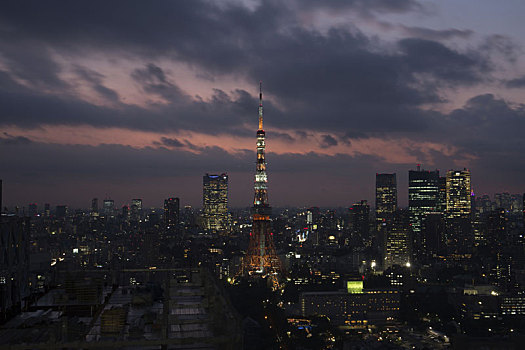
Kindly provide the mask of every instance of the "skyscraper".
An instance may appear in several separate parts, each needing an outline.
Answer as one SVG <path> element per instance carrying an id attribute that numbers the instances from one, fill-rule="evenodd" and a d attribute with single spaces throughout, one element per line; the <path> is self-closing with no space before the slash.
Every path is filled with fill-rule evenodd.
<path id="1" fill-rule="evenodd" d="M 440 176 L 438 182 L 438 198 L 437 209 L 436 211 L 444 214 L 446 211 L 447 202 L 447 198 L 446 193 L 447 193 L 446 186 L 447 181 L 446 180 L 446 176 Z"/>
<path id="2" fill-rule="evenodd" d="M 385 249 L 384 260 L 384 268 L 386 269 L 395 265 L 406 267 L 410 267 L 411 263 L 411 249 L 412 251 L 411 233 L 408 213 L 404 210 L 397 210 L 392 216 L 386 225 Z"/>
<path id="3" fill-rule="evenodd" d="M 471 194 L 470 170 L 465 169 L 463 170 L 451 170 L 447 172 L 446 179 L 446 216 L 447 246 L 449 254 L 453 255 L 457 257 L 468 258 L 472 252 L 474 241 L 474 236 L 472 231 L 471 214 L 472 205 Z"/>
<path id="4" fill-rule="evenodd" d="M 112 217 L 116 214 L 114 212 L 115 208 L 114 204 L 114 200 L 110 199 L 104 199 L 103 204 L 103 209 L 104 215 L 107 217 Z"/>
<path id="5" fill-rule="evenodd" d="M 68 207 L 65 205 L 58 205 L 60 206 L 56 206 L 55 215 L 56 217 L 60 219 L 64 219 L 66 216 L 68 212 Z"/>
<path id="6" fill-rule="evenodd" d="M 369 236 L 369 221 L 370 207 L 365 199 L 361 201 L 352 205 L 349 209 L 349 218 L 350 228 L 351 234 L 361 238 L 365 238 Z"/>
<path id="7" fill-rule="evenodd" d="M 425 245 L 425 241 L 424 237 L 421 233 L 422 231 L 423 221 L 428 213 L 437 212 L 439 195 L 439 170 L 431 171 L 422 170 L 418 164 L 417 170 L 410 170 L 409 173 L 408 199 L 410 223 L 414 236 L 414 242 L 418 248 L 423 248 Z"/>
<path id="8" fill-rule="evenodd" d="M 451 170 L 447 172 L 446 181 L 446 208 L 447 218 L 469 217 L 471 213 L 471 182 L 470 171 L 466 169 L 462 170 Z"/>
<path id="9" fill-rule="evenodd" d="M 166 231 L 174 232 L 177 230 L 179 222 L 179 211 L 180 203 L 179 198 L 169 198 L 164 201 L 164 222 Z"/>
<path id="10" fill-rule="evenodd" d="M 396 173 L 391 174 L 376 174 L 376 222 L 378 231 L 384 226 L 389 219 L 391 219 L 394 213 L 397 209 L 397 190 Z"/>
<path id="11" fill-rule="evenodd" d="M 250 234 L 250 240 L 247 253 L 243 261 L 242 272 L 246 275 L 256 275 L 267 277 L 272 283 L 274 288 L 279 287 L 279 275 L 282 271 L 281 263 L 276 254 L 271 229 L 271 223 L 270 219 L 271 207 L 269 206 L 265 154 L 265 132 L 263 128 L 262 84 L 260 90 L 259 119 L 259 127 L 257 131 L 257 155 L 256 170 L 254 188 L 255 191 L 252 211 L 253 217 L 252 231 Z"/>
<path id="12" fill-rule="evenodd" d="M 220 175 L 213 175 L 207 174 L 203 176 L 203 213 L 204 229 L 211 231 L 225 231 L 228 227 L 228 175 L 224 173 Z"/>
<path id="13" fill-rule="evenodd" d="M 0 317 L 4 320 L 8 317 L 10 312 L 16 310 L 17 306 L 22 308 L 30 294 L 29 275 L 29 262 L 30 218 L 26 217 L 10 216 L 0 216 L 0 313 Z"/>
<path id="14" fill-rule="evenodd" d="M 91 208 L 91 212 L 93 216 L 98 215 L 99 210 L 98 203 L 98 198 L 93 198 L 92 201 Z"/>
<path id="15" fill-rule="evenodd" d="M 33 217 L 37 215 L 38 209 L 38 205 L 35 203 L 30 203 L 28 206 L 28 215 L 29 217 Z"/>
<path id="16" fill-rule="evenodd" d="M 130 209 L 130 218 L 132 222 L 137 222 L 141 219 L 142 215 L 142 199 L 132 199 Z"/>

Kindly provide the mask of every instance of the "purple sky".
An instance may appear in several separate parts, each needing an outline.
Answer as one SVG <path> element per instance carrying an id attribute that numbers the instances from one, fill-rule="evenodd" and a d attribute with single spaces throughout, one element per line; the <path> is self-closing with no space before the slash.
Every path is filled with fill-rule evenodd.
<path id="1" fill-rule="evenodd" d="M 88 207 L 92 198 L 112 197 L 119 206 L 139 196 L 147 206 L 160 206 L 165 197 L 180 196 L 183 205 L 201 206 L 202 174 L 227 172 L 230 176 L 230 206 L 249 206 L 252 201 L 259 80 L 263 81 L 270 203 L 274 206 L 348 206 L 362 198 L 373 202 L 375 172 L 397 172 L 400 203 L 407 205 L 407 172 L 420 162 L 425 169 L 470 169 L 475 193 L 525 192 L 525 107 L 524 2 L 515 0 L 502 2 L 458 0 L 426 1 L 405 0 L 233 1 L 7 1 L 0 14 L 0 176 L 4 181 L 4 204 L 24 206 L 31 202 Z"/>

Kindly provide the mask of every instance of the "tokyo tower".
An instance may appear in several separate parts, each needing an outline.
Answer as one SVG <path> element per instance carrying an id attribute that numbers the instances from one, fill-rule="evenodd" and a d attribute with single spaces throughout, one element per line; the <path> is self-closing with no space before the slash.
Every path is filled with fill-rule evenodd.
<path id="1" fill-rule="evenodd" d="M 275 290 L 279 287 L 279 277 L 282 276 L 283 271 L 281 263 L 276 253 L 273 241 L 273 234 L 271 230 L 271 223 L 270 219 L 271 209 L 269 205 L 265 153 L 265 132 L 263 128 L 262 84 L 260 82 L 259 126 L 257 132 L 257 153 L 256 170 L 254 186 L 255 192 L 252 211 L 253 219 L 252 231 L 250 235 L 248 250 L 242 264 L 242 275 L 247 276 L 268 278 Z"/>

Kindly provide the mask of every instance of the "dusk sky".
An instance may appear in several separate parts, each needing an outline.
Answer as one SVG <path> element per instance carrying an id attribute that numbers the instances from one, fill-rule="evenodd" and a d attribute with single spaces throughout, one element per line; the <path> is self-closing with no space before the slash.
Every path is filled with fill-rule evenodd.
<path id="1" fill-rule="evenodd" d="M 93 197 L 114 199 L 117 206 L 130 202 L 131 198 L 143 198 L 145 206 L 161 206 L 165 197 L 180 197 L 182 205 L 202 206 L 202 176 L 206 173 L 229 173 L 230 207 L 250 207 L 253 197 L 259 80 L 263 83 L 270 205 L 275 206 L 347 206 L 364 198 L 373 203 L 376 172 L 397 172 L 400 204 L 407 205 L 407 172 L 419 163 L 426 169 L 471 169 L 475 194 L 500 192 L 525 193 L 525 32 L 523 0 L 456 0 L 422 1 L 407 0 L 255 1 L 4 1 L 0 13 L 0 177 L 4 183 L 4 204 L 25 206 L 31 202 L 88 208 Z"/>

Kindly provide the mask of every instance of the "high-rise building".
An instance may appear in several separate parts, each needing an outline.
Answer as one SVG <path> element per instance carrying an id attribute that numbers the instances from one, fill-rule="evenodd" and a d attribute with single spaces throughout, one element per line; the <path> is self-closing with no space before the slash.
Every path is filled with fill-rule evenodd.
<path id="1" fill-rule="evenodd" d="M 512 201 L 510 193 L 506 192 L 502 193 L 495 193 L 494 195 L 494 199 L 496 207 L 497 208 L 501 208 L 507 211 L 511 209 L 511 205 Z"/>
<path id="2" fill-rule="evenodd" d="M 522 212 L 523 226 L 525 229 L 525 193 L 523 194 L 522 203 L 522 209 L 523 207 Z"/>
<path id="3" fill-rule="evenodd" d="M 114 216 L 115 213 L 114 212 L 115 209 L 114 200 L 110 199 L 104 199 L 103 204 L 103 210 L 104 214 L 106 217 L 110 217 Z"/>
<path id="4" fill-rule="evenodd" d="M 180 205 L 179 198 L 169 198 L 164 200 L 164 222 L 166 231 L 174 232 L 178 230 L 177 229 L 179 224 L 179 209 Z"/>
<path id="5" fill-rule="evenodd" d="M 410 223 L 413 235 L 415 251 L 424 251 L 426 243 L 426 236 L 422 234 L 423 224 L 426 214 L 438 211 L 439 197 L 439 170 L 432 171 L 422 170 L 419 164 L 416 170 L 409 170 L 408 199 Z"/>
<path id="6" fill-rule="evenodd" d="M 122 219 L 124 222 L 128 222 L 130 218 L 130 209 L 128 205 L 123 205 L 122 207 L 122 211 L 121 216 L 122 214 Z"/>
<path id="7" fill-rule="evenodd" d="M 307 214 L 308 239 L 315 245 L 317 246 L 320 244 L 319 229 L 320 208 L 316 207 L 312 207 L 308 209 Z"/>
<path id="8" fill-rule="evenodd" d="M 205 229 L 211 231 L 225 231 L 228 227 L 228 175 L 224 173 L 220 175 L 213 175 L 207 174 L 203 176 L 203 224 Z"/>
<path id="9" fill-rule="evenodd" d="M 437 210 L 439 191 L 439 170 L 431 171 L 421 170 L 419 164 L 417 170 L 410 170 L 409 173 L 408 200 L 410 217 L 410 221 L 414 234 L 417 236 L 422 229 L 422 222 L 426 214 L 430 212 L 436 212 Z"/>
<path id="10" fill-rule="evenodd" d="M 446 218 L 446 230 L 448 253 L 458 258 L 468 258 L 472 253 L 472 249 L 474 245 L 474 236 L 472 228 L 471 211 L 472 213 L 472 199 L 470 171 L 466 169 L 462 170 L 451 170 L 447 172 L 446 179 L 446 195 L 447 199 Z"/>
<path id="11" fill-rule="evenodd" d="M 424 244 L 418 253 L 421 257 L 423 262 L 430 262 L 430 259 L 446 254 L 445 235 L 446 229 L 444 216 L 443 213 L 437 212 L 433 213 L 428 213 L 424 218 L 422 224 L 422 229 L 421 233 Z"/>
<path id="12" fill-rule="evenodd" d="M 440 176 L 438 182 L 438 192 L 437 209 L 436 211 L 444 214 L 446 211 L 447 202 L 447 198 L 446 193 L 447 193 L 446 186 L 446 176 Z"/>
<path id="13" fill-rule="evenodd" d="M 279 286 L 279 279 L 282 272 L 282 266 L 280 260 L 277 256 L 274 245 L 270 219 L 271 209 L 269 205 L 265 153 L 265 132 L 263 128 L 262 84 L 260 90 L 259 119 L 259 127 L 257 131 L 257 155 L 256 170 L 254 188 L 255 192 L 252 210 L 253 219 L 252 230 L 247 253 L 243 261 L 242 271 L 244 275 L 248 275 L 252 276 L 256 275 L 266 277 L 271 281 L 274 289 Z"/>
<path id="14" fill-rule="evenodd" d="M 446 208 L 447 218 L 469 217 L 471 213 L 471 178 L 470 171 L 466 169 L 462 170 L 451 170 L 447 172 L 446 181 L 446 200 L 447 206 Z"/>
<path id="15" fill-rule="evenodd" d="M 392 218 L 393 215 L 397 209 L 397 190 L 396 173 L 391 174 L 376 174 L 376 222 L 378 231 L 385 226 L 387 221 Z"/>
<path id="16" fill-rule="evenodd" d="M 404 210 L 398 210 L 393 215 L 391 219 L 387 222 L 386 229 L 384 263 L 384 268 L 386 269 L 395 265 L 406 267 L 410 267 L 412 259 L 411 258 L 412 243 L 411 236 L 411 232 L 408 213 Z"/>
<path id="17" fill-rule="evenodd" d="M 133 222 L 137 222 L 141 219 L 142 215 L 142 199 L 132 199 L 130 209 L 130 220 Z"/>
<path id="18" fill-rule="evenodd" d="M 91 212 L 92 216 L 98 215 L 99 209 L 98 202 L 98 198 L 94 198 L 92 199 L 91 208 Z"/>
<path id="19" fill-rule="evenodd" d="M 361 201 L 352 205 L 349 209 L 349 216 L 350 230 L 352 235 L 355 235 L 361 238 L 365 238 L 369 236 L 369 232 L 370 224 L 369 226 L 370 207 L 365 199 Z"/>
<path id="20" fill-rule="evenodd" d="M 0 315 L 4 321 L 11 314 L 25 307 L 24 303 L 26 303 L 30 293 L 29 282 L 29 251 L 30 219 L 16 216 L 0 216 Z"/>
<path id="21" fill-rule="evenodd" d="M 56 206 L 55 215 L 57 218 L 62 219 L 66 217 L 68 211 L 68 207 L 65 205 L 58 205 L 60 206 Z"/>
<path id="22" fill-rule="evenodd" d="M 29 217 L 33 217 L 37 215 L 38 209 L 38 207 L 36 203 L 30 203 L 28 206 L 28 215 Z"/>
<path id="23" fill-rule="evenodd" d="M 486 240 L 488 244 L 491 248 L 500 247 L 504 244 L 507 237 L 507 223 L 508 219 L 506 216 L 506 210 L 503 208 L 497 208 L 497 209 L 488 214 L 486 218 Z"/>

